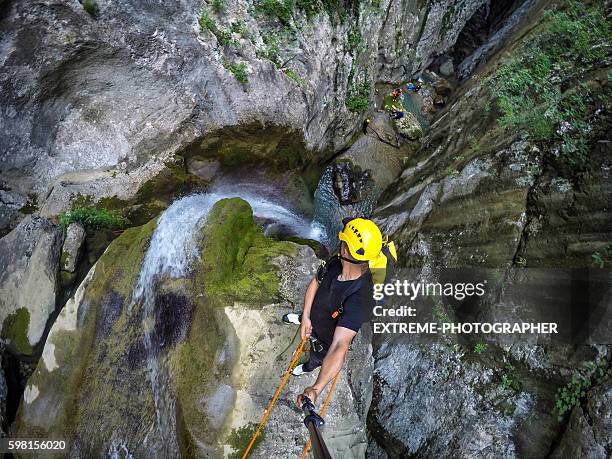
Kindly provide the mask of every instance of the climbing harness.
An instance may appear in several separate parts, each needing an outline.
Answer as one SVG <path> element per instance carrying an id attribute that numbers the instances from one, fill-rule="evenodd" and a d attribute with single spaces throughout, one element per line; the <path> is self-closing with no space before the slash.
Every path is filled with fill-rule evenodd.
<path id="1" fill-rule="evenodd" d="M 257 429 L 245 451 L 241 459 L 246 459 L 248 454 L 256 440 L 259 435 L 264 424 L 279 396 L 281 391 L 285 384 L 288 379 L 294 365 L 297 361 L 307 340 L 307 337 L 304 337 L 296 350 L 293 355 L 291 362 L 288 367 L 281 382 L 274 395 L 268 407 L 264 413 L 263 417 Z"/>
<path id="2" fill-rule="evenodd" d="M 338 372 L 332 381 L 331 385 L 320 413 L 321 417 L 325 413 L 326 409 L 331 397 L 332 392 L 341 372 Z M 302 455 L 302 459 L 305 459 L 308 453 L 311 446 L 311 440 L 309 439 L 306 444 L 303 450 Z"/>

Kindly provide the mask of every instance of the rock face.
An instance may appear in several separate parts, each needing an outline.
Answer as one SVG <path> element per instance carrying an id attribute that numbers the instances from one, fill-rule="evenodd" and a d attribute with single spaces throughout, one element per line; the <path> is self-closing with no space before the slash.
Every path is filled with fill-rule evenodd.
<path id="1" fill-rule="evenodd" d="M 195 246 L 176 244 L 178 237 L 166 225 L 174 214 L 172 208 L 156 222 L 127 230 L 110 245 L 61 312 L 50 333 L 40 361 L 25 390 L 16 423 L 18 435 L 40 434 L 70 438 L 71 456 L 88 457 L 124 452 L 148 457 L 209 456 L 242 452 L 252 424 L 259 421 L 295 349 L 296 327 L 283 326 L 280 317 L 289 310 L 301 307 L 302 296 L 319 263 L 311 249 L 288 242 L 274 242 L 263 237 L 254 222 L 249 204 L 237 198 L 219 201 L 211 210 L 201 231 L 181 225 L 182 232 L 193 232 L 199 257 L 189 255 Z M 365 335 L 355 346 L 349 367 L 336 387 L 328 418 L 330 447 L 339 454 L 358 457 L 366 450 L 365 417 L 369 404 L 371 381 L 371 345 Z M 254 453 L 256 457 L 299 455 L 307 437 L 300 412 L 292 401 L 313 376 L 290 382 L 269 421 L 264 440 Z M 182 276 L 177 262 L 187 257 L 194 263 Z M 171 263 L 173 275 L 157 271 L 159 263 Z M 172 260 L 172 250 L 178 250 L 179 257 Z"/>
<path id="2" fill-rule="evenodd" d="M 520 271 L 532 276 L 524 267 L 592 267 L 595 252 L 601 257 L 612 238 L 610 157 L 602 153 L 601 144 L 606 144 L 610 125 L 609 106 L 597 96 L 610 90 L 604 73 L 609 71 L 609 61 L 567 65 L 592 91 L 578 100 L 586 105 L 584 142 L 588 145 L 588 166 L 580 166 L 575 158 L 563 157 L 562 132 L 578 119 L 558 123 L 544 142 L 531 132 L 503 122 L 493 81 L 505 58 L 499 55 L 454 94 L 432 122 L 422 144 L 400 176 L 382 195 L 375 216 L 398 246 L 405 267 L 419 268 L 420 280 L 435 281 L 443 268 L 500 267 L 504 277 Z M 368 423 L 372 440 L 367 455 L 374 457 L 548 457 L 608 457 L 610 434 L 601 436 L 610 415 L 603 407 L 609 394 L 608 382 L 579 397 L 581 408 L 575 408 L 569 419 L 558 420 L 555 408 L 556 389 L 567 384 L 575 370 L 586 362 L 602 358 L 609 369 L 610 341 L 605 336 L 594 343 L 573 346 L 528 344 L 501 346 L 481 355 L 474 351 L 474 343 L 443 339 L 427 345 L 386 337 L 374 341 L 374 393 Z M 520 56 L 522 43 L 537 39 L 538 28 L 515 38 L 508 60 Z M 518 311 L 498 301 L 505 314 L 517 313 L 515 319 L 528 318 L 530 311 Z M 562 89 L 570 77 L 565 73 L 554 76 Z M 461 312 L 460 307 L 447 306 L 452 318 Z M 561 276 L 553 276 L 559 286 L 563 284 Z M 486 311 L 489 318 L 502 311 Z M 522 383 L 513 387 L 509 381 Z"/>
<path id="3" fill-rule="evenodd" d="M 61 242 L 61 233 L 57 227 L 48 220 L 38 217 L 28 216 L 18 226 L 0 241 L 0 289 L 2 293 L 0 300 L 0 320 L 2 324 L 2 338 L 8 340 L 12 348 L 19 353 L 29 354 L 42 337 L 47 321 L 56 308 L 57 280 Z"/>
<path id="4" fill-rule="evenodd" d="M 66 234 L 62 248 L 60 263 L 61 263 L 61 269 L 70 273 L 74 273 L 80 258 L 82 246 L 85 239 L 85 230 L 79 223 L 71 223 L 66 230 Z"/>
<path id="5" fill-rule="evenodd" d="M 374 6 L 362 1 L 354 9 L 342 4 L 336 9 L 320 8 L 308 17 L 297 6 L 287 20 L 264 13 L 249 0 L 230 0 L 219 14 L 204 6 L 209 18 L 201 15 L 202 3 L 192 1 L 176 4 L 123 1 L 99 1 L 96 15 L 88 14 L 80 2 L 65 4 L 3 2 L 0 29 L 2 37 L 0 95 L 3 109 L 0 114 L 3 136 L 0 157 L 3 176 L 13 191 L 12 202 L 23 201 L 29 192 L 38 192 L 45 215 L 65 210 L 75 194 L 129 199 L 142 184 L 156 174 L 173 154 L 187 148 L 206 149 L 219 133 L 228 138 L 248 127 L 255 131 L 280 125 L 275 135 L 267 135 L 267 145 L 277 145 L 266 157 L 279 159 L 284 168 L 294 160 L 285 145 L 300 145 L 294 140 L 303 137 L 307 146 L 315 150 L 343 147 L 361 122 L 345 105 L 351 85 L 365 81 L 401 80 L 427 65 L 433 55 L 451 47 L 465 22 L 484 0 L 469 0 L 456 9 L 453 2 L 384 0 Z M 231 73 L 244 64 L 245 84 Z M 299 162 L 309 155 L 298 154 Z"/>
<path id="6" fill-rule="evenodd" d="M 6 423 L 6 412 L 7 404 L 8 390 L 5 378 L 3 367 L 4 354 L 5 350 L 4 345 L 0 342 L 0 437 L 5 437 L 6 435 L 5 427 Z"/>

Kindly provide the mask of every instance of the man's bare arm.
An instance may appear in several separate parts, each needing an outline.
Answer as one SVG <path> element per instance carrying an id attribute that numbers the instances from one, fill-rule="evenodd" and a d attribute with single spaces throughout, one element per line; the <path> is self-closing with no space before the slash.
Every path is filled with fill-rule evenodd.
<path id="1" fill-rule="evenodd" d="M 332 343 L 328 352 L 324 359 L 317 379 L 314 385 L 305 389 L 303 394 L 310 398 L 314 402 L 328 384 L 342 368 L 345 359 L 352 340 L 357 332 L 344 327 L 338 326 L 335 330 Z M 297 402 L 301 407 L 302 396 L 300 395 Z"/>
<path id="2" fill-rule="evenodd" d="M 319 284 L 315 276 L 309 284 L 306 290 L 304 297 L 304 305 L 301 323 L 300 332 L 301 337 L 303 338 L 310 335 L 312 332 L 312 327 L 310 319 L 310 313 L 313 301 L 316 293 L 319 287 Z"/>

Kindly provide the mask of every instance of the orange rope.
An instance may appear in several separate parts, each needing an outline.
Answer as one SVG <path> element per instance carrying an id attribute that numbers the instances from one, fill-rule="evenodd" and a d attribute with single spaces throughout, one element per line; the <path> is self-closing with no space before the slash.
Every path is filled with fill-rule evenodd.
<path id="1" fill-rule="evenodd" d="M 322 417 L 330 400 L 332 392 L 340 374 L 340 372 L 338 372 L 332 381 L 332 383 L 321 411 L 320 414 Z M 302 459 L 305 459 L 311 446 L 311 442 L 309 438 L 303 450 L 302 455 Z"/>
<path id="2" fill-rule="evenodd" d="M 294 352 L 293 357 L 285 374 L 273 398 L 265 412 L 256 432 L 251 440 L 242 457 L 242 459 L 246 458 L 248 454 L 260 432 L 278 397 L 292 370 L 293 365 L 297 360 L 302 350 L 307 339 L 307 337 L 304 337 L 296 351 Z"/>

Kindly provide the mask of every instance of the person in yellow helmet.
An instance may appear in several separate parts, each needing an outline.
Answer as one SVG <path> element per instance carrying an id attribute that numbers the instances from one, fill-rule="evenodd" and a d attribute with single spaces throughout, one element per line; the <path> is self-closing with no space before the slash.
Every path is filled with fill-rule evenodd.
<path id="1" fill-rule="evenodd" d="M 302 404 L 303 396 L 307 396 L 313 403 L 331 380 L 341 369 L 352 341 L 369 315 L 373 302 L 373 281 L 371 269 L 385 268 L 388 254 L 396 258 L 394 247 L 385 241 L 377 225 L 370 220 L 362 218 L 344 220 L 344 228 L 339 232 L 340 246 L 339 253 L 322 265 L 306 289 L 302 314 L 286 314 L 283 318 L 283 322 L 299 324 L 301 337 L 311 337 L 310 360 L 293 370 L 293 375 L 298 376 L 321 367 L 318 377 L 314 385 L 306 388 L 298 398 L 298 407 Z"/>

